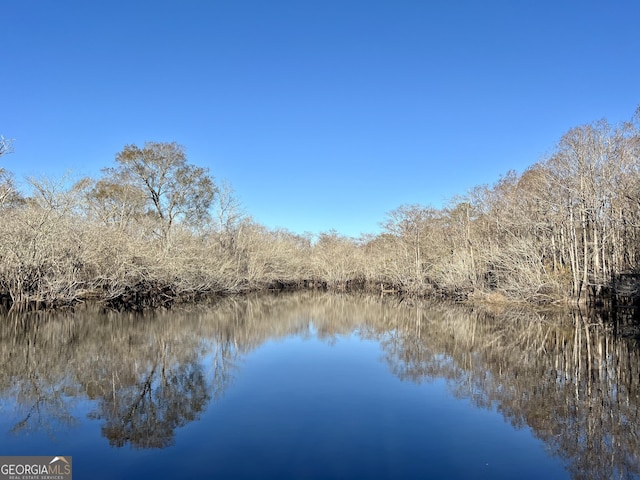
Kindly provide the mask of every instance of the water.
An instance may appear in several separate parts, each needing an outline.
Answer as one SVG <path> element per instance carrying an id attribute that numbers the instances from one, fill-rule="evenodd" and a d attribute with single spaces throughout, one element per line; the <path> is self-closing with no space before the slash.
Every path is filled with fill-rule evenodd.
<path id="1" fill-rule="evenodd" d="M 220 301 L 216 304 L 147 315 L 105 314 L 89 309 L 53 315 L 44 314 L 4 319 L 0 331 L 0 455 L 72 455 L 75 478 L 109 479 L 148 478 L 297 478 L 320 479 L 343 478 L 640 478 L 639 412 L 640 398 L 640 350 L 635 339 L 616 336 L 609 325 L 576 315 L 555 316 L 512 310 L 490 314 L 457 307 L 438 305 L 408 308 L 366 297 L 304 293 Z"/>

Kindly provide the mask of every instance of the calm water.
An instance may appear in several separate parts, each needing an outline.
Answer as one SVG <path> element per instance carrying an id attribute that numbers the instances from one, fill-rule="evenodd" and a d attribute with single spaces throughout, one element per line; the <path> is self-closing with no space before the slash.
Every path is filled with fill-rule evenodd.
<path id="1" fill-rule="evenodd" d="M 640 351 L 637 340 L 618 334 L 611 325 L 574 314 L 561 317 L 511 310 L 488 314 L 450 306 L 404 307 L 370 298 L 315 294 L 295 294 L 222 301 L 216 305 L 144 316 L 78 311 L 71 313 L 2 319 L 0 338 L 0 455 L 72 455 L 76 479 L 179 478 L 243 479 L 422 478 L 550 479 L 559 478 L 640 478 Z"/>

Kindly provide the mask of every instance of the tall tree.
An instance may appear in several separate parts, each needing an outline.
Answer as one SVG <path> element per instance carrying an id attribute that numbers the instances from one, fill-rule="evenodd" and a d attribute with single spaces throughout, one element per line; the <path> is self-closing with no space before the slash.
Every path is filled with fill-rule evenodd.
<path id="1" fill-rule="evenodd" d="M 147 213 L 158 221 L 162 239 L 166 241 L 174 225 L 179 222 L 187 226 L 194 226 L 209 218 L 209 209 L 215 196 L 217 189 L 213 179 L 206 168 L 198 167 L 187 163 L 184 147 L 176 143 L 148 142 L 141 148 L 135 145 L 127 145 L 116 157 L 117 167 L 104 170 L 107 181 L 122 185 L 130 185 L 142 191 L 147 201 Z"/>

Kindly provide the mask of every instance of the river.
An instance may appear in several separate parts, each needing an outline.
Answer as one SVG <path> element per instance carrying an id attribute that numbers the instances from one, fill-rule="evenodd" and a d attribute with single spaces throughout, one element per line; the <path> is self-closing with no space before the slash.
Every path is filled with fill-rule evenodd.
<path id="1" fill-rule="evenodd" d="M 476 478 L 483 479 L 640 478 L 640 350 L 636 330 L 623 323 L 614 323 L 578 312 L 560 314 L 517 308 L 486 310 L 465 306 L 431 303 L 411 305 L 390 298 L 306 292 L 238 298 L 143 314 L 102 312 L 94 305 L 56 314 L 41 312 L 3 318 L 0 329 L 0 455 L 52 455 L 72 457 L 74 478 L 109 479 L 147 478 L 214 479 L 369 479 Z"/>

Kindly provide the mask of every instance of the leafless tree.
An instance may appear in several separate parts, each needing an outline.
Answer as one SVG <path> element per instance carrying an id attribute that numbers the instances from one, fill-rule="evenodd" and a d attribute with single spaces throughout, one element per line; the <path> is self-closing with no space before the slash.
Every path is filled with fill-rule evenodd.
<path id="1" fill-rule="evenodd" d="M 0 157 L 7 154 L 12 153 L 13 153 L 13 140 L 11 139 L 6 139 L 4 136 L 0 135 Z"/>
<path id="2" fill-rule="evenodd" d="M 128 144 L 116 157 L 117 167 L 105 169 L 106 180 L 111 184 L 127 185 L 139 189 L 147 200 L 148 212 L 159 221 L 161 237 L 166 241 L 175 223 L 180 222 L 186 225 L 195 225 L 206 220 L 217 189 L 213 179 L 206 168 L 198 167 L 187 163 L 184 147 L 176 143 L 147 142 L 142 148 Z"/>

